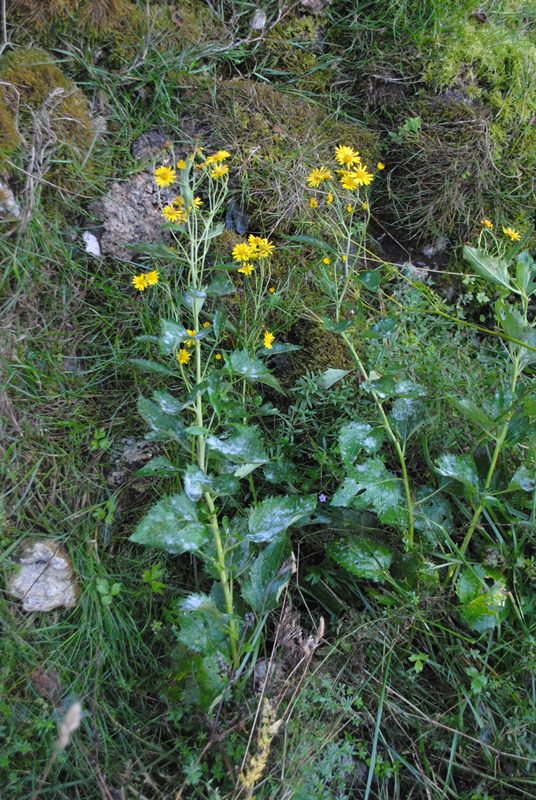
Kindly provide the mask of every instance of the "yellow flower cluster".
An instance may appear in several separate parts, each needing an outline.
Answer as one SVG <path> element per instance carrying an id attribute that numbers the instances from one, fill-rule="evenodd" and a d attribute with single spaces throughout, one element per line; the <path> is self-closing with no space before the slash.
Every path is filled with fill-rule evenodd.
<path id="1" fill-rule="evenodd" d="M 240 263 L 239 272 L 248 276 L 254 271 L 254 266 L 251 262 L 257 260 L 261 260 L 270 256 L 275 249 L 274 245 L 269 239 L 252 235 L 250 235 L 247 242 L 243 242 L 238 244 L 233 248 L 232 253 L 233 259 Z"/>
<path id="2" fill-rule="evenodd" d="M 203 204 L 202 200 L 198 195 L 194 198 L 191 205 L 186 209 L 184 199 L 180 196 L 176 196 L 170 203 L 163 207 L 162 214 L 167 222 L 180 224 L 186 221 L 188 217 L 188 212 L 199 209 Z"/>
<path id="3" fill-rule="evenodd" d="M 502 231 L 505 236 L 514 242 L 521 240 L 521 234 L 513 228 L 508 226 L 502 226 Z M 480 225 L 484 228 L 490 231 L 494 230 L 494 225 L 492 221 L 485 217 L 480 220 Z"/>
<path id="4" fill-rule="evenodd" d="M 353 192 L 363 186 L 370 186 L 375 176 L 362 161 L 358 151 L 347 145 L 338 145 L 335 149 L 335 160 L 341 168 L 336 170 L 341 188 Z M 325 167 L 314 167 L 307 177 L 307 183 L 309 187 L 314 189 L 323 188 L 322 184 L 333 178 L 332 172 Z M 312 197 L 308 202 L 309 207 L 315 210 L 320 206 L 317 197 Z M 334 194 L 330 189 L 325 196 L 326 205 L 331 205 L 334 201 Z M 379 171 L 384 170 L 386 165 L 379 161 L 375 167 Z M 351 204 L 345 206 L 349 212 Z M 362 206 L 367 211 L 369 206 Z"/>
<path id="5" fill-rule="evenodd" d="M 132 281 L 133 287 L 140 291 L 144 291 L 148 286 L 156 285 L 159 280 L 159 272 L 155 270 L 148 272 L 133 276 Z"/>

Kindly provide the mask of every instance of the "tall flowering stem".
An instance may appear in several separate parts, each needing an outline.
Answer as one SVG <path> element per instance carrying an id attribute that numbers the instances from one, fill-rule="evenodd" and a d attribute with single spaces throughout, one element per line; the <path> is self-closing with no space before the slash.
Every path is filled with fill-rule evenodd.
<path id="1" fill-rule="evenodd" d="M 366 263 L 366 237 L 370 214 L 367 189 L 374 179 L 374 175 L 363 162 L 358 152 L 350 146 L 340 144 L 335 150 L 335 160 L 338 166 L 332 170 L 325 167 L 313 168 L 307 178 L 308 187 L 315 192 L 308 204 L 316 216 L 319 208 L 325 208 L 329 217 L 329 230 L 333 245 L 334 258 L 326 258 L 322 261 L 328 268 L 331 279 L 322 283 L 328 288 L 336 324 L 341 322 L 345 302 L 349 293 L 355 285 L 356 265 L 360 259 Z M 390 423 L 382 401 L 377 392 L 372 390 L 371 395 L 376 406 L 385 431 L 395 450 L 399 461 L 407 508 L 407 526 L 406 543 L 409 550 L 414 547 L 414 519 L 413 500 L 403 445 Z M 369 381 L 370 377 L 349 335 L 343 331 L 341 335 L 363 379 Z M 379 161 L 375 169 L 382 171 L 385 165 Z M 334 179 L 338 176 L 338 185 Z"/>

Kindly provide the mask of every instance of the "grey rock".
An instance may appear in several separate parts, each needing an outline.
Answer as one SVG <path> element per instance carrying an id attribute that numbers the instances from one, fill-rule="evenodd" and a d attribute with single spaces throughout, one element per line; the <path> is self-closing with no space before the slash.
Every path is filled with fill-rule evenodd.
<path id="1" fill-rule="evenodd" d="M 76 606 L 78 589 L 71 560 L 62 545 L 52 540 L 38 540 L 25 546 L 16 560 L 20 568 L 8 580 L 8 589 L 11 594 L 22 601 L 22 606 L 25 611 L 37 611 L 46 612 L 60 607 L 69 608 Z"/>

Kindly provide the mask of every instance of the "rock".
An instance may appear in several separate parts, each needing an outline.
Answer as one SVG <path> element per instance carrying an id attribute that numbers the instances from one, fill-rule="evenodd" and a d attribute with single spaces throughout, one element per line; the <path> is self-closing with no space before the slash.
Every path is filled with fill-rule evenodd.
<path id="1" fill-rule="evenodd" d="M 19 219 L 21 215 L 21 209 L 12 191 L 6 182 L 0 178 L 0 217 L 4 218 Z"/>
<path id="2" fill-rule="evenodd" d="M 82 236 L 85 246 L 85 252 L 91 255 L 98 257 L 102 254 L 101 253 L 99 242 L 96 236 L 88 231 L 85 231 Z"/>
<path id="3" fill-rule="evenodd" d="M 263 9 L 257 8 L 253 16 L 250 24 L 251 30 L 256 31 L 261 31 L 265 28 L 267 20 L 266 14 Z"/>
<path id="4" fill-rule="evenodd" d="M 137 174 L 124 183 L 113 183 L 108 193 L 92 206 L 93 213 L 102 220 L 103 232 L 99 243 L 102 255 L 131 260 L 133 255 L 132 251 L 124 247 L 125 244 L 153 243 L 163 240 L 161 227 L 164 223 L 158 201 L 158 195 L 152 171 Z"/>
<path id="5" fill-rule="evenodd" d="M 17 560 L 20 569 L 9 578 L 8 589 L 11 594 L 22 601 L 22 606 L 25 611 L 49 611 L 61 607 L 70 608 L 75 606 L 78 593 L 78 588 L 70 558 L 61 544 L 52 540 L 39 540 L 25 545 Z"/>
<path id="6" fill-rule="evenodd" d="M 126 439 L 123 442 L 124 448 L 121 454 L 116 458 L 111 472 L 107 477 L 107 484 L 110 488 L 115 490 L 123 486 L 130 481 L 137 471 L 160 452 L 160 446 L 156 443 L 144 440 Z M 132 488 L 142 490 L 145 486 L 145 482 L 141 479 L 133 484 Z"/>
<path id="7" fill-rule="evenodd" d="M 172 146 L 172 143 L 167 135 L 163 131 L 155 130 L 150 130 L 140 135 L 131 145 L 131 151 L 134 158 L 144 161 L 151 160 L 162 154 Z"/>

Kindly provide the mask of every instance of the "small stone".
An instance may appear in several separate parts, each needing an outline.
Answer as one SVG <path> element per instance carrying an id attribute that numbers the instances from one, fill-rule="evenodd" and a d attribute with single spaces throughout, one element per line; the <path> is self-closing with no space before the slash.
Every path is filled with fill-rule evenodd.
<path id="1" fill-rule="evenodd" d="M 255 12 L 252 19 L 250 26 L 253 31 L 261 31 L 265 28 L 267 20 L 266 13 L 262 9 L 258 8 Z"/>
<path id="2" fill-rule="evenodd" d="M 6 182 L 0 179 L 0 217 L 6 218 L 19 219 L 21 215 L 21 209 L 12 191 Z"/>
<path id="3" fill-rule="evenodd" d="M 71 560 L 62 545 L 52 540 L 39 540 L 25 546 L 16 560 L 20 568 L 8 580 L 8 589 L 11 594 L 22 601 L 22 606 L 25 611 L 49 611 L 61 607 L 70 608 L 75 606 L 78 593 L 78 589 Z"/>
<path id="4" fill-rule="evenodd" d="M 82 236 L 85 246 L 85 252 L 96 257 L 100 257 L 101 253 L 99 242 L 96 236 L 88 231 L 85 231 Z"/>

